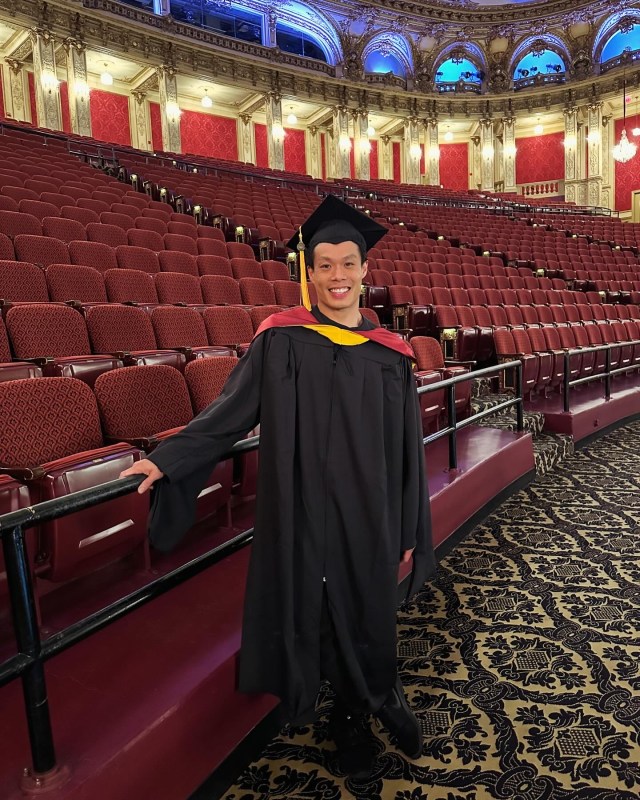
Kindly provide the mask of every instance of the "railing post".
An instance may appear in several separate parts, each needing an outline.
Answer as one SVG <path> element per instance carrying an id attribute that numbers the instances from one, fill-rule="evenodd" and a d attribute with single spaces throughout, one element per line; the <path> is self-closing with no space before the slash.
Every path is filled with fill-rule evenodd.
<path id="1" fill-rule="evenodd" d="M 449 440 L 449 470 L 457 469 L 457 439 L 456 424 L 457 420 L 456 416 L 455 399 L 455 385 L 451 385 L 447 387 L 448 423 L 450 430 L 448 438 Z"/>
<path id="2" fill-rule="evenodd" d="M 2 540 L 15 636 L 19 652 L 34 659 L 33 663 L 27 667 L 21 677 L 22 683 L 34 772 L 41 774 L 48 773 L 56 767 L 56 760 L 53 741 L 43 663 L 41 659 L 41 646 L 32 581 L 27 556 L 23 529 L 20 525 L 4 533 Z"/>
<path id="3" fill-rule="evenodd" d="M 568 412 L 570 407 L 570 388 L 569 384 L 570 366 L 570 356 L 568 351 L 564 351 L 564 379 L 563 386 L 564 408 L 564 412 Z"/>
<path id="4" fill-rule="evenodd" d="M 516 368 L 516 375 L 515 386 L 516 396 L 520 399 L 516 407 L 517 427 L 517 432 L 522 432 L 524 429 L 524 411 L 523 406 L 524 400 L 523 395 L 522 372 L 523 367 L 521 361 L 518 361 Z"/>
<path id="5" fill-rule="evenodd" d="M 606 350 L 605 373 L 605 399 L 610 401 L 611 393 L 611 346 L 608 346 Z"/>

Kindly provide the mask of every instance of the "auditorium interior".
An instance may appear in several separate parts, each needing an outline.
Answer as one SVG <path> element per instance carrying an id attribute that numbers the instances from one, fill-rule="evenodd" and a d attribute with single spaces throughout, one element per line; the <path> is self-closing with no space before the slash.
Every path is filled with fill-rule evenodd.
<path id="1" fill-rule="evenodd" d="M 640 784 L 640 273 L 640 3 L 597 0 L 285 0 L 0 0 L 0 610 L 0 797 L 63 800 L 340 800 L 639 800 Z M 148 539 L 149 497 L 118 476 L 212 404 L 265 318 L 300 304 L 300 262 L 287 243 L 328 194 L 336 195 L 389 230 L 371 250 L 360 298 L 362 316 L 408 340 L 414 355 L 438 574 L 398 610 L 398 669 L 425 738 L 422 756 L 410 761 L 378 725 L 375 771 L 362 782 L 340 773 L 326 730 L 331 688 L 321 689 L 317 723 L 279 731 L 277 698 L 236 690 L 243 601 L 253 532 L 260 432 L 256 428 L 218 464 L 198 499 L 196 523 L 173 551 L 159 552 Z M 400 564 L 399 598 L 412 566 Z"/>

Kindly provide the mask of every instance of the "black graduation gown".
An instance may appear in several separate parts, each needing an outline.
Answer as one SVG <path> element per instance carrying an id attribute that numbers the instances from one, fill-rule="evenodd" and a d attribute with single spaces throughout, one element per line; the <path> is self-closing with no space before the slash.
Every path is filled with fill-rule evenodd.
<path id="1" fill-rule="evenodd" d="M 272 693 L 282 699 L 286 717 L 298 721 L 311 719 L 320 683 L 319 630 L 324 586 L 341 653 L 360 706 L 375 712 L 396 680 L 396 625 L 398 565 L 402 551 L 416 547 L 408 595 L 419 589 L 434 567 L 420 413 L 410 359 L 371 340 L 358 346 L 340 346 L 305 327 L 276 327 L 258 336 L 232 373 L 220 397 L 182 431 L 162 444 L 149 458 L 166 474 L 153 493 L 150 534 L 155 547 L 169 550 L 193 522 L 196 498 L 220 457 L 259 422 L 261 435 L 255 529 L 245 601 L 239 685 L 240 691 Z M 313 313 L 321 322 L 330 322 L 314 308 Z"/>

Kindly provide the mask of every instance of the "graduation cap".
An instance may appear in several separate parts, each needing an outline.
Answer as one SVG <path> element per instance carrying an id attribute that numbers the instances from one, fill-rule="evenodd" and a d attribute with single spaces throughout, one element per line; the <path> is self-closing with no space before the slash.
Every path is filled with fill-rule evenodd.
<path id="1" fill-rule="evenodd" d="M 339 244 L 346 241 L 354 241 L 364 254 L 386 234 L 388 230 L 367 216 L 333 195 L 328 195 L 305 222 L 299 227 L 299 232 L 290 239 L 286 246 L 299 252 L 300 260 L 300 280 L 303 305 L 310 311 L 311 306 L 308 290 L 304 252 L 307 247 L 312 249 L 319 243 Z"/>

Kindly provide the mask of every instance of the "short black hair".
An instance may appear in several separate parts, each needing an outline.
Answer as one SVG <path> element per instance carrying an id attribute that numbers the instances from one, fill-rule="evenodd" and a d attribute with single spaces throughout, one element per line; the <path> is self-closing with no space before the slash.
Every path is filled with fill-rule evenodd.
<path id="1" fill-rule="evenodd" d="M 318 244 L 328 243 L 323 241 L 318 241 L 313 243 L 307 250 L 308 256 L 306 256 L 306 261 L 307 265 L 310 269 L 314 269 L 314 259 L 315 249 Z M 361 257 L 361 265 L 367 260 L 367 250 L 362 244 L 356 241 L 355 244 L 356 244 Z"/>

